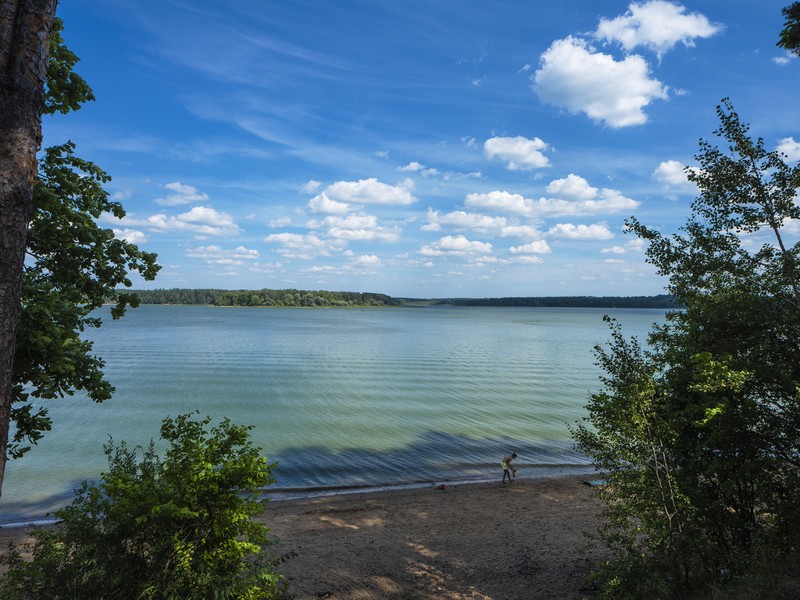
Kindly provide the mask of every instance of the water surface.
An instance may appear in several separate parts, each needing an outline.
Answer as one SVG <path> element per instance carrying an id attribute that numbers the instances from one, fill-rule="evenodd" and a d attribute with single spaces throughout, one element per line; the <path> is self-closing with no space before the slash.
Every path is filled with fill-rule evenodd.
<path id="1" fill-rule="evenodd" d="M 589 393 L 598 389 L 599 382 L 592 349 L 611 337 L 602 316 L 607 313 L 621 321 L 625 333 L 644 340 L 653 322 L 663 322 L 664 310 L 624 309 L 441 307 L 410 308 L 308 309 L 221 308 L 201 306 L 141 306 L 116 322 L 107 317 L 102 328 L 87 333 L 95 342 L 95 352 L 106 360 L 106 374 L 117 390 L 113 399 L 98 406 L 82 396 L 48 402 L 55 426 L 23 459 L 9 462 L 0 508 L 0 524 L 38 517 L 68 501 L 80 480 L 95 478 L 107 465 L 102 446 L 109 436 L 136 446 L 155 438 L 163 417 L 191 412 L 253 426 L 252 439 L 277 466 L 271 495 L 364 486 L 368 487 L 448 480 L 479 480 L 499 476 L 499 458 L 515 449 L 520 477 L 586 466 L 587 461 L 573 450 L 567 426 L 582 418 Z"/>

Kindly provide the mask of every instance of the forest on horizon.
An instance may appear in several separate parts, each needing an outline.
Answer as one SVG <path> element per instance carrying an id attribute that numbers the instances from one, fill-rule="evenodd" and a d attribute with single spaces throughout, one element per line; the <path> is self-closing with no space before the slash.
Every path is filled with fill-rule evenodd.
<path id="1" fill-rule="evenodd" d="M 529 307 L 583 307 L 606 308 L 679 308 L 674 297 L 669 295 L 641 296 L 553 296 L 531 297 L 461 298 L 416 298 L 394 297 L 385 294 L 375 293 L 288 289 L 276 290 L 271 289 L 249 290 L 195 289 L 174 288 L 170 289 L 138 290 L 134 292 L 139 298 L 141 304 L 164 304 L 263 307 L 330 307 L 375 306 L 446 306 Z"/>

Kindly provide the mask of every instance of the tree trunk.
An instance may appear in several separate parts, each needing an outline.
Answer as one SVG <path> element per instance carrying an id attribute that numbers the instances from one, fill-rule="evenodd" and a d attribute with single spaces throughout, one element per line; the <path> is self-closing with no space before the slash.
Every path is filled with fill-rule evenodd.
<path id="1" fill-rule="evenodd" d="M 33 188 L 37 173 L 37 155 L 41 142 L 41 117 L 44 105 L 44 90 L 49 53 L 50 31 L 58 0 L 0 0 L 0 496 L 2 491 L 7 456 L 13 384 L 13 363 L 17 323 L 20 308 L 21 286 L 28 226 L 32 211 Z"/>

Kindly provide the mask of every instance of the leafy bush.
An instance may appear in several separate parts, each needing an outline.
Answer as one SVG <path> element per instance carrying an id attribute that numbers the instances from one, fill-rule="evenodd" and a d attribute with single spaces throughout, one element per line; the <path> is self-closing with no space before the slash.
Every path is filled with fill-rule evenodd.
<path id="1" fill-rule="evenodd" d="M 274 569 L 276 562 L 269 557 L 267 527 L 250 519 L 264 509 L 258 493 L 273 481 L 272 467 L 249 442 L 249 427 L 233 425 L 228 419 L 206 431 L 211 419 L 196 420 L 189 414 L 163 420 L 160 438 L 170 444 L 163 458 L 158 455 L 153 442 L 140 453 L 112 440 L 104 447 L 110 469 L 96 482 L 84 482 L 70 505 L 54 514 L 63 522 L 56 528 L 43 528 L 35 530 L 31 561 L 25 560 L 13 543 L 8 554 L 0 559 L 9 569 L 0 583 L 0 597 L 8 600 L 157 599 L 259 599 L 288 597 L 285 580 Z"/>

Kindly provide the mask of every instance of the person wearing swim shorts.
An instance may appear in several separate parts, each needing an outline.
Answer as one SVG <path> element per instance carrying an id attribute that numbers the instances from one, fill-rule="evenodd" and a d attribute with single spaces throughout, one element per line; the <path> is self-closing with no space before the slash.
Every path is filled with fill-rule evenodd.
<path id="1" fill-rule="evenodd" d="M 511 464 L 513 459 L 517 457 L 516 453 L 512 452 L 511 454 L 506 456 L 502 459 L 501 464 L 503 471 L 503 483 L 505 484 L 507 477 L 511 485 L 515 483 L 516 470 Z"/>

